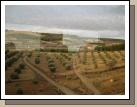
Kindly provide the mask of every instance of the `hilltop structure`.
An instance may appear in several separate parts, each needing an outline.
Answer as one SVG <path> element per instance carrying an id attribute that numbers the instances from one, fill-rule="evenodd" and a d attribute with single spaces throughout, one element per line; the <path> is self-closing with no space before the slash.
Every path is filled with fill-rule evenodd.
<path id="1" fill-rule="evenodd" d="M 85 40 L 85 45 L 80 47 L 79 51 L 84 51 L 85 47 L 88 51 L 90 51 L 94 50 L 96 46 L 101 45 L 105 45 L 104 41 L 101 40 L 99 36 L 97 38 L 89 39 Z"/>

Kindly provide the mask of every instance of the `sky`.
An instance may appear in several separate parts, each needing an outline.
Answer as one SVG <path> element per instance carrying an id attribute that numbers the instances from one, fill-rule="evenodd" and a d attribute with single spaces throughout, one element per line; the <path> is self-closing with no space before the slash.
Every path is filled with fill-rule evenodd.
<path id="1" fill-rule="evenodd" d="M 105 37 L 124 38 L 125 36 L 125 6 L 119 5 L 62 5 L 64 6 L 58 5 L 30 5 L 7 5 L 5 9 L 5 13 L 6 27 L 12 29 L 18 29 L 23 30 L 23 29 L 27 30 L 28 29 L 34 31 L 34 30 L 38 31 L 49 32 L 57 32 L 61 31 L 66 32 L 72 34 L 77 34 L 83 36 L 87 36 L 87 37 L 99 35 L 100 36 Z"/>

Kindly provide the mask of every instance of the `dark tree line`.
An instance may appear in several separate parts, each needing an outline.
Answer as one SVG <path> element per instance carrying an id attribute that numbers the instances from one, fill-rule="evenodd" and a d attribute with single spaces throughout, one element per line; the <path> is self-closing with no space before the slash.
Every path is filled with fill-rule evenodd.
<path id="1" fill-rule="evenodd" d="M 115 51 L 124 50 L 125 48 L 125 44 L 115 44 L 117 45 L 105 46 L 97 46 L 95 47 L 95 51 Z"/>
<path id="2" fill-rule="evenodd" d="M 58 34 L 48 33 L 39 33 L 43 36 L 41 36 L 41 40 L 46 41 L 59 41 L 63 40 L 63 35 L 62 34 Z"/>
<path id="3" fill-rule="evenodd" d="M 19 53 L 15 55 L 16 56 L 11 57 L 5 61 L 5 69 L 7 69 L 9 67 L 19 59 L 22 55 L 22 53 Z"/>
<path id="4" fill-rule="evenodd" d="M 40 49 L 41 52 L 68 52 L 68 48 L 47 48 L 45 49 Z"/>
<path id="5" fill-rule="evenodd" d="M 18 53 L 20 52 L 16 51 L 12 51 L 6 50 L 5 53 L 5 58 L 6 60 L 11 57 L 17 54 Z"/>

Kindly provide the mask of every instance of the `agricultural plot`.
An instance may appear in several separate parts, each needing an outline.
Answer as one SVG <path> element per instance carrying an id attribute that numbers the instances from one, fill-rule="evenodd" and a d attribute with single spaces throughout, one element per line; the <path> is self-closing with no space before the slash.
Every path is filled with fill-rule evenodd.
<path id="1" fill-rule="evenodd" d="M 56 97 L 52 96 L 44 96 L 42 97 L 38 96 L 32 99 L 61 99 L 59 98 L 67 99 L 67 98 L 71 99 L 82 98 L 86 99 L 91 98 L 95 95 L 126 95 L 125 90 L 129 86 L 126 84 L 125 86 L 125 79 L 129 79 L 129 73 L 126 69 L 129 65 L 128 60 L 124 59 L 130 57 L 124 54 L 130 50 L 126 50 L 129 44 L 127 41 L 129 35 L 125 34 L 125 27 L 128 28 L 128 24 L 126 24 L 124 20 L 126 15 L 126 7 L 128 8 L 124 2 L 122 6 L 116 5 L 116 8 L 109 3 L 106 5 L 96 5 L 92 3 L 87 5 L 82 5 L 70 6 L 72 5 L 48 5 L 47 3 L 40 5 L 33 6 L 33 4 L 28 6 L 24 4 L 23 6 L 9 5 L 4 5 L 4 11 L 6 19 L 4 23 L 2 36 L 4 40 L 1 45 L 5 52 L 0 53 L 6 58 L 2 61 L 2 65 L 6 65 L 4 70 L 2 66 L 2 84 L 2 90 L 2 97 L 7 99 L 8 95 L 19 95 L 19 100 L 26 97 L 21 95 L 60 95 Z M 89 97 L 83 96 L 75 96 L 78 95 L 94 95 Z M 17 96 L 11 96 L 8 98 L 13 99 L 17 98 Z M 30 99 L 34 96 L 26 96 Z M 71 97 L 66 95 L 76 95 Z M 101 96 L 95 96 L 96 98 Z M 122 98 L 127 96 L 121 96 Z M 126 67 L 125 66 L 125 60 L 126 62 Z M 126 33 L 128 30 L 126 29 Z"/>
<path id="2" fill-rule="evenodd" d="M 36 94 L 41 94 L 41 95 L 45 94 L 50 95 L 61 94 L 61 92 L 52 85 L 46 81 L 42 79 L 40 75 L 39 75 L 27 66 L 25 64 L 23 60 L 23 56 L 19 56 L 21 57 L 9 67 L 6 68 L 5 79 L 6 87 L 5 86 L 6 90 L 6 94 L 10 95 L 19 94 L 24 94 L 28 95 L 33 94 L 31 95 Z M 28 55 L 28 57 L 32 57 L 32 55 Z M 10 59 L 16 55 L 13 56 L 13 54 L 10 58 Z M 6 62 L 8 60 L 7 58 Z"/>
<path id="3" fill-rule="evenodd" d="M 86 51 L 74 53 L 69 53 L 49 52 L 32 51 L 28 52 L 6 52 L 6 66 L 6 80 L 6 94 L 22 94 L 27 95 L 31 94 L 50 95 L 71 94 L 86 95 L 100 94 L 117 95 L 124 94 L 124 85 L 125 87 L 124 79 L 125 75 L 124 68 L 125 61 L 124 63 L 124 51 Z M 15 59 L 14 63 L 10 64 L 9 65 L 10 60 L 11 60 Z M 121 87 L 117 87 L 118 84 Z M 65 90 L 62 88 L 64 86 Z M 15 56 L 16 58 L 14 59 Z"/>

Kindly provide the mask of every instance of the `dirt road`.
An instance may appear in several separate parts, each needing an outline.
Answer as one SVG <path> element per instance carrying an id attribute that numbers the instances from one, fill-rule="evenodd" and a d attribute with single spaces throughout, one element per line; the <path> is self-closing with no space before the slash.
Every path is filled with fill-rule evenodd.
<path id="1" fill-rule="evenodd" d="M 56 87 L 58 88 L 56 89 L 58 89 L 64 93 L 64 94 L 69 95 L 77 95 L 75 92 L 66 87 L 60 85 L 48 77 L 41 71 L 34 66 L 32 66 L 34 65 L 30 63 L 27 59 L 27 57 L 24 57 L 23 61 L 24 61 L 26 65 L 36 72 L 40 75 L 42 76 L 40 77 L 42 77 L 50 83 Z"/>
<path id="2" fill-rule="evenodd" d="M 96 88 L 91 81 L 90 83 L 87 78 L 80 74 L 80 69 L 76 67 L 77 63 L 76 59 L 77 58 L 73 57 L 73 67 L 74 73 L 78 76 L 81 81 L 87 88 L 93 92 L 94 92 L 95 95 L 99 95 L 102 93 L 97 89 Z"/>

